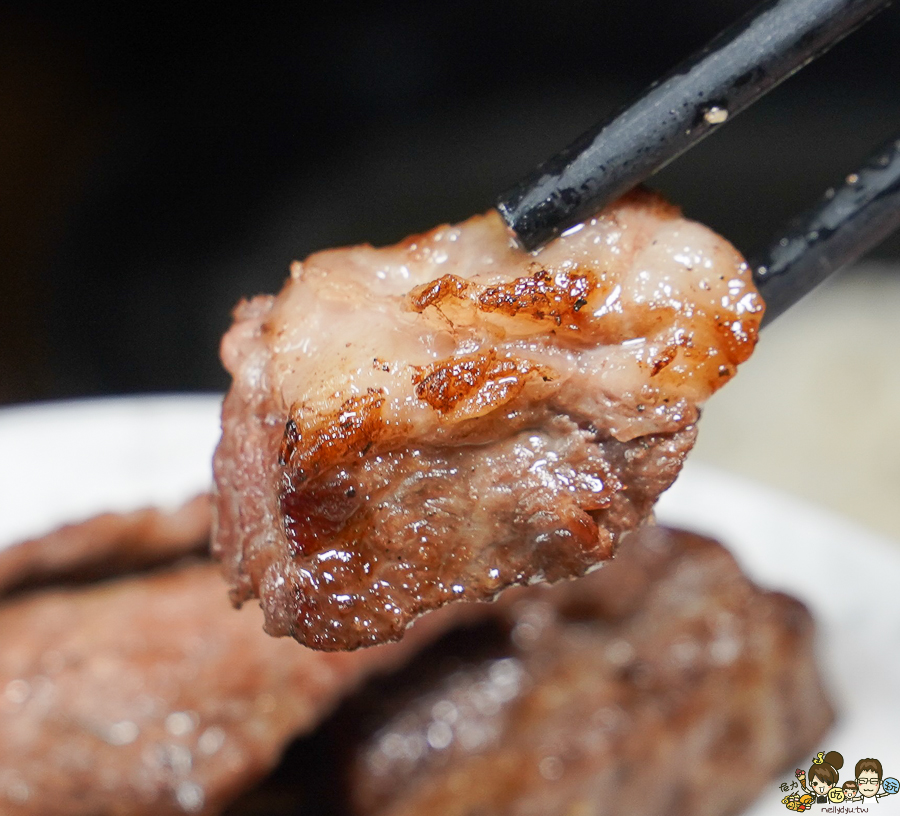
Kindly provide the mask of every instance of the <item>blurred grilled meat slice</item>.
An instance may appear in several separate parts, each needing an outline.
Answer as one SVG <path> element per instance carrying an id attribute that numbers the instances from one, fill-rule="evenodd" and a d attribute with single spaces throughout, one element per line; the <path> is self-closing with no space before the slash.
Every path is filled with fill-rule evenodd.
<path id="1" fill-rule="evenodd" d="M 505 625 L 487 656 L 459 637 L 454 650 L 424 652 L 399 675 L 369 688 L 331 724 L 341 754 L 352 756 L 346 787 L 355 816 L 461 816 L 484 812 L 498 816 L 553 816 L 567 814 L 662 816 L 675 813 L 709 816 L 737 813 L 754 800 L 766 781 L 814 749 L 833 718 L 814 663 L 812 622 L 806 609 L 790 597 L 760 590 L 741 574 L 732 557 L 716 542 L 686 533 L 648 528 L 628 538 L 615 562 L 596 574 L 570 584 L 532 590 L 508 611 Z M 346 731 L 365 723 L 355 749 L 346 748 Z"/>
<path id="2" fill-rule="evenodd" d="M 262 615 L 256 608 L 234 613 L 224 596 L 218 566 L 208 563 L 181 566 L 155 575 L 133 576 L 85 587 L 36 591 L 7 601 L 0 609 L 0 812 L 6 816 L 114 816 L 218 813 L 230 800 L 272 768 L 289 739 L 314 727 L 363 676 L 402 662 L 449 620 L 441 612 L 418 625 L 405 642 L 350 654 L 324 654 L 272 639 L 262 632 Z"/>
<path id="3" fill-rule="evenodd" d="M 260 611 L 229 612 L 214 565 L 197 563 L 77 588 L 36 591 L 0 605 L 0 812 L 14 816 L 217 813 L 275 764 L 288 739 L 311 731 L 365 676 L 403 666 L 450 626 L 480 621 L 479 629 L 461 629 L 352 702 L 318 734 L 315 746 L 338 743 L 337 755 L 290 772 L 310 802 L 345 789 L 359 814 L 468 813 L 486 808 L 490 813 L 662 812 L 666 809 L 705 814 L 734 812 L 774 770 L 809 751 L 832 716 L 812 662 L 810 620 L 802 606 L 781 595 L 761 592 L 740 575 L 731 557 L 709 540 L 649 527 L 632 535 L 612 565 L 575 583 L 511 589 L 498 604 L 455 605 L 420 620 L 404 642 L 348 654 L 319 653 L 264 636 Z M 349 777 L 341 778 L 338 768 L 349 757 Z M 232 813 L 258 800 L 250 795 Z"/>
<path id="4" fill-rule="evenodd" d="M 223 436 L 215 457 L 217 523 L 213 553 L 224 563 L 236 604 L 259 596 L 270 635 L 290 635 L 315 649 L 349 649 L 399 638 L 415 617 L 452 601 L 492 599 L 507 586 L 579 576 L 611 556 L 620 536 L 645 521 L 658 495 L 672 483 L 694 439 L 699 404 L 731 377 L 753 349 L 762 308 L 745 264 L 731 245 L 647 191 L 636 191 L 533 255 L 514 248 L 496 211 L 380 250 L 365 246 L 321 252 L 292 267 L 291 278 L 278 298 L 262 297 L 241 305 L 222 345 L 223 360 L 234 380 L 223 410 Z"/>
<path id="5" fill-rule="evenodd" d="M 188 555 L 205 553 L 209 550 L 210 527 L 210 496 L 204 494 L 196 497 L 174 511 L 168 512 L 153 507 L 128 513 L 106 513 L 77 524 L 67 525 L 39 538 L 29 540 L 0 550 L 0 597 L 15 591 L 51 584 L 59 585 L 85 582 L 160 565 Z"/>

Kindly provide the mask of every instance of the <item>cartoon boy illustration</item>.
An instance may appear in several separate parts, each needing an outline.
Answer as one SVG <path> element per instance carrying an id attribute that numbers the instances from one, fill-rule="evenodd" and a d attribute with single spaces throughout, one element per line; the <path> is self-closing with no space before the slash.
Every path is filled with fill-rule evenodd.
<path id="1" fill-rule="evenodd" d="M 832 751 L 827 753 L 819 752 L 813 761 L 806 776 L 809 782 L 809 789 L 802 775 L 798 775 L 802 789 L 813 796 L 816 803 L 825 804 L 829 803 L 828 792 L 837 784 L 839 776 L 838 771 L 842 768 L 844 760 L 840 752 Z"/>
<path id="2" fill-rule="evenodd" d="M 857 762 L 855 768 L 856 781 L 860 795 L 858 800 L 873 799 L 877 802 L 881 798 L 888 796 L 900 790 L 900 784 L 892 778 L 883 781 L 883 768 L 881 762 L 874 758 L 864 758 Z"/>

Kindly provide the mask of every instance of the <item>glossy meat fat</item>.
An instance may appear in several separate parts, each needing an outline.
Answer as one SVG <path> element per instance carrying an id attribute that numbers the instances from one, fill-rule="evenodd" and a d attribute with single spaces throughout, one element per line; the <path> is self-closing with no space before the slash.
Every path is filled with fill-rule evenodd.
<path id="1" fill-rule="evenodd" d="M 762 308 L 745 263 L 728 243 L 647 191 L 637 191 L 533 255 L 514 248 L 498 215 L 492 212 L 454 227 L 444 226 L 382 250 L 365 246 L 321 252 L 294 266 L 282 294 L 242 303 L 221 350 L 233 382 L 223 410 L 223 436 L 215 457 L 217 526 L 213 551 L 225 566 L 235 603 L 259 596 L 269 631 L 321 649 L 348 649 L 399 638 L 417 616 L 455 600 L 490 600 L 507 586 L 579 576 L 610 557 L 621 535 L 645 521 L 658 495 L 671 484 L 695 438 L 699 404 L 731 377 L 752 351 Z"/>

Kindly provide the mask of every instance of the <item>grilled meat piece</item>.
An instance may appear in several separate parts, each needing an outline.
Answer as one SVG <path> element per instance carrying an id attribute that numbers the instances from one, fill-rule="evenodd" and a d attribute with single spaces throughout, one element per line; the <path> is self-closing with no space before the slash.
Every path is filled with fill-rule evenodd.
<path id="1" fill-rule="evenodd" d="M 399 638 L 417 616 L 455 600 L 490 600 L 507 586 L 579 576 L 610 557 L 621 535 L 644 522 L 659 494 L 671 484 L 695 438 L 698 405 L 730 377 L 752 351 L 763 306 L 734 247 L 647 191 L 636 191 L 533 255 L 514 248 L 496 211 L 380 250 L 365 246 L 321 252 L 292 267 L 290 280 L 278 298 L 260 297 L 239 306 L 221 353 L 234 381 L 223 408 L 223 435 L 215 457 L 217 524 L 212 547 L 226 569 L 236 605 L 259 596 L 269 632 L 324 650 L 350 649 Z"/>
<path id="2" fill-rule="evenodd" d="M 688 533 L 646 528 L 626 541 L 615 562 L 597 573 L 567 585 L 531 589 L 526 598 L 507 608 L 506 622 L 490 653 L 473 656 L 472 640 L 456 639 L 456 649 L 424 653 L 398 676 L 365 691 L 332 725 L 342 755 L 352 755 L 346 789 L 355 816 L 471 816 L 551 816 L 569 814 L 652 816 L 678 813 L 707 816 L 736 813 L 753 801 L 766 782 L 818 745 L 833 716 L 815 667 L 811 619 L 805 608 L 790 597 L 760 590 L 741 574 L 732 557 L 717 543 Z M 346 748 L 346 731 L 365 723 L 353 752 Z"/>

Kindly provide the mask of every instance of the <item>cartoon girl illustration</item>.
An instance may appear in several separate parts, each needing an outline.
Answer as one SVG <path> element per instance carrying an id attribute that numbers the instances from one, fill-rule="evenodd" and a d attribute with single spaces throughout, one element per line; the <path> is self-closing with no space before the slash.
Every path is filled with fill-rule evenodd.
<path id="1" fill-rule="evenodd" d="M 828 792 L 837 784 L 839 776 L 838 772 L 843 766 L 844 761 L 842 755 L 834 750 L 827 753 L 819 752 L 809 768 L 808 775 L 798 774 L 800 784 L 804 791 L 812 795 L 816 803 L 823 804 L 829 803 Z M 808 779 L 810 787 L 806 786 L 806 779 Z"/>

